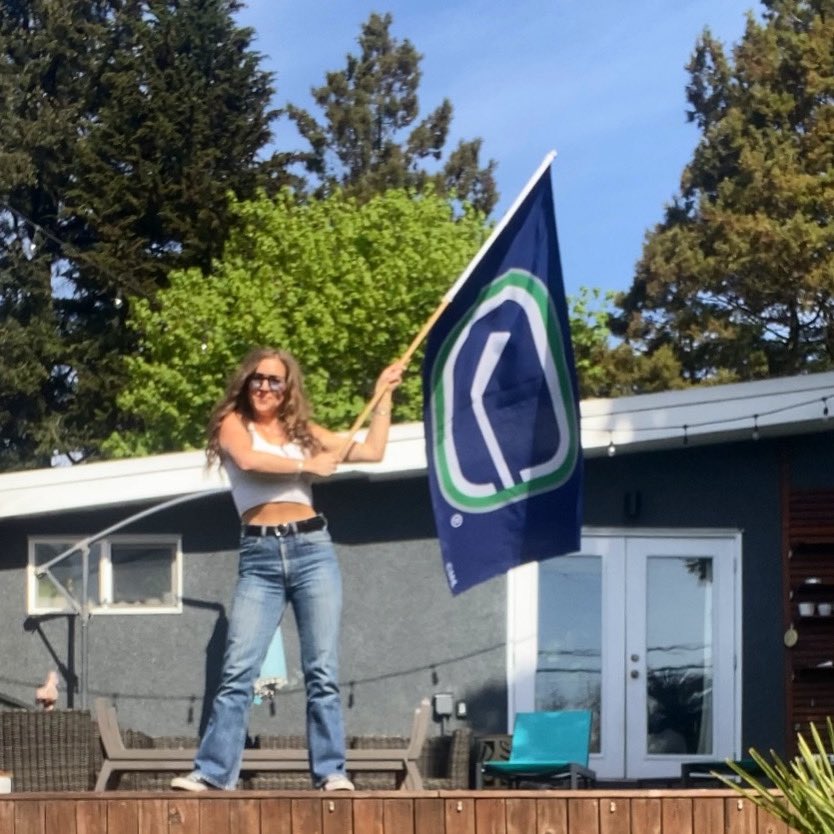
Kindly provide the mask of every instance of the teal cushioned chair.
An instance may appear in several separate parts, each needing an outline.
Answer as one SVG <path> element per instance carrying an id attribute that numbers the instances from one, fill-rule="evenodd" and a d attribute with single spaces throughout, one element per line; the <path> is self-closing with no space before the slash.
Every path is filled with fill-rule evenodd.
<path id="1" fill-rule="evenodd" d="M 581 781 L 586 787 L 595 783 L 596 775 L 588 766 L 591 726 L 591 713 L 588 709 L 523 713 L 516 714 L 509 761 L 488 761 L 482 763 L 483 772 L 500 777 L 516 788 L 522 782 L 543 783 L 550 786 L 567 781 L 572 789 L 579 787 Z"/>

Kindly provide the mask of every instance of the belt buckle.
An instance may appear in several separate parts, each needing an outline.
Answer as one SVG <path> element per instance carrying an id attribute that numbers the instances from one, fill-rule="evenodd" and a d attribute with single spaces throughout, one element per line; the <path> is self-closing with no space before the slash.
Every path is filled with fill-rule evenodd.
<path id="1" fill-rule="evenodd" d="M 277 537 L 284 537 L 288 535 L 291 531 L 291 524 L 279 524 L 275 526 L 275 533 Z"/>

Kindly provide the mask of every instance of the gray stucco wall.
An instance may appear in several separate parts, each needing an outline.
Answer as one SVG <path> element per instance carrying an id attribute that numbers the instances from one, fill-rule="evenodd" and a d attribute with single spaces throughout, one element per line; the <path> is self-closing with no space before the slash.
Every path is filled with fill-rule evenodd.
<path id="1" fill-rule="evenodd" d="M 497 579 L 454 599 L 447 589 L 432 525 L 425 478 L 381 482 L 351 481 L 330 484 L 317 490 L 317 505 L 328 517 L 344 575 L 344 604 L 341 675 L 348 733 L 408 733 L 413 709 L 422 697 L 445 691 L 468 704 L 471 722 L 481 731 L 503 731 L 506 725 L 505 660 L 505 579 Z M 183 533 L 184 567 L 184 611 L 178 615 L 101 615 L 92 617 L 89 630 L 89 697 L 104 695 L 115 699 L 123 725 L 158 735 L 197 734 L 218 676 L 228 608 L 235 579 L 238 522 L 229 496 L 214 496 L 150 517 L 129 528 L 133 533 Z M 0 632 L 0 691 L 31 703 L 34 689 L 52 668 L 74 656 L 69 675 L 79 670 L 79 627 L 73 618 L 61 616 L 35 623 L 25 617 L 26 538 L 30 535 L 85 535 L 138 510 L 133 507 L 20 520 L 0 526 L 0 605 L 6 625 Z M 304 715 L 295 627 L 290 611 L 283 629 L 290 683 L 274 702 L 253 708 L 252 732 L 303 732 Z M 79 701 L 63 694 L 62 703 Z"/>
<path id="2" fill-rule="evenodd" d="M 317 489 L 317 505 L 328 515 L 344 574 L 345 604 L 342 649 L 342 678 L 348 732 L 406 732 L 412 708 L 420 697 L 446 691 L 469 706 L 469 723 L 476 732 L 504 731 L 506 716 L 506 584 L 500 577 L 452 598 L 442 572 L 424 477 L 393 480 L 332 482 Z M 715 447 L 684 446 L 670 451 L 623 454 L 586 461 L 585 522 L 589 526 L 733 528 L 743 532 L 743 746 L 783 749 L 785 697 L 782 609 L 780 471 L 783 453 L 791 462 L 791 481 L 796 488 L 832 488 L 834 479 L 829 433 L 782 440 L 747 441 Z M 125 725 L 157 734 L 197 734 L 207 696 L 216 681 L 226 611 L 235 579 L 237 520 L 229 497 L 208 498 L 148 519 L 135 528 L 137 532 L 184 532 L 184 611 L 182 615 L 94 617 L 90 630 L 90 687 L 92 694 L 113 695 Z M 77 658 L 77 629 L 65 616 L 41 623 L 38 630 L 27 630 L 24 589 L 25 544 L 27 534 L 82 534 L 102 528 L 136 508 L 132 507 L 0 523 L 0 605 L 4 625 L 0 632 L 0 690 L 31 702 L 34 687 L 56 663 L 51 652 L 64 661 L 73 650 Z M 303 727 L 303 699 L 296 680 L 275 703 L 254 708 L 253 731 L 298 732 Z M 292 616 L 284 624 L 290 675 L 299 668 Z M 639 513 L 626 512 L 628 495 L 639 495 Z"/>

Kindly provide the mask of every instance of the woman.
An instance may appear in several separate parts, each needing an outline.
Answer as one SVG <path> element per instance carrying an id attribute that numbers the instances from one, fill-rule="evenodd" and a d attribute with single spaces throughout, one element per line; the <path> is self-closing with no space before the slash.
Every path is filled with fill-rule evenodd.
<path id="1" fill-rule="evenodd" d="M 338 646 L 341 605 L 341 576 L 325 519 L 312 508 L 311 479 L 334 474 L 347 439 L 310 421 L 299 366 L 289 352 L 257 348 L 242 361 L 208 423 L 208 462 L 221 461 L 228 475 L 235 504 L 242 520 L 239 572 L 231 613 L 221 681 L 191 774 L 172 779 L 172 787 L 185 790 L 234 789 L 238 779 L 254 685 L 272 637 L 289 602 L 293 607 L 299 634 L 307 703 L 307 732 L 310 768 L 314 784 L 326 790 L 353 790 L 353 786 L 345 774 L 345 737 L 338 682 Z M 350 444 L 344 459 L 350 461 L 380 461 L 384 453 L 390 424 L 391 392 L 401 381 L 404 364 L 398 361 L 382 371 L 376 383 L 376 393 L 382 395 L 373 411 L 365 441 Z"/>

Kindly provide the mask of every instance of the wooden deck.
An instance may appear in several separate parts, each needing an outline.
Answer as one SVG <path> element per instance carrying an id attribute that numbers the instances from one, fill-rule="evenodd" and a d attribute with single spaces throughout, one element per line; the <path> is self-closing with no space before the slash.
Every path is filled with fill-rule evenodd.
<path id="1" fill-rule="evenodd" d="M 661 790 L 366 792 L 334 796 L 321 793 L 277 791 L 215 792 L 197 797 L 177 792 L 145 793 L 112 792 L 107 794 L 21 793 L 0 796 L 0 834 L 790 834 L 785 825 L 763 814 L 750 802 L 727 790 Z"/>

